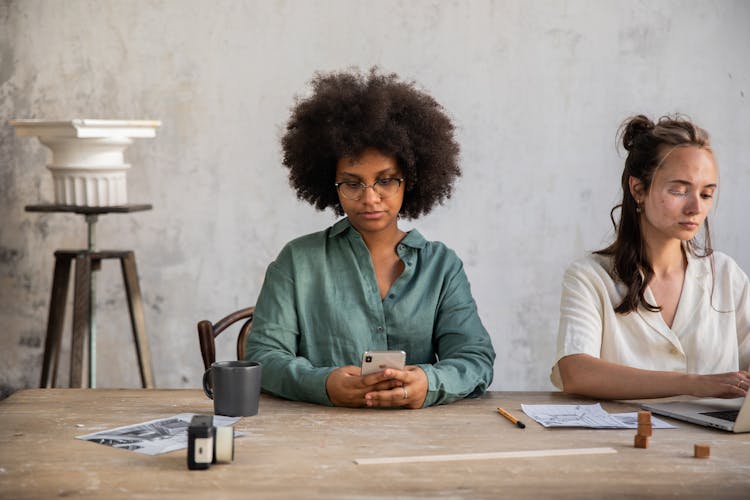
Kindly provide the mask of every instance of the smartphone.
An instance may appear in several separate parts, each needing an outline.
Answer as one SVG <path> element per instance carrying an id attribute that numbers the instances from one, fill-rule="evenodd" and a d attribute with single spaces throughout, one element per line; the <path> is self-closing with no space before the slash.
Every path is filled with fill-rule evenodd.
<path id="1" fill-rule="evenodd" d="M 387 368 L 391 368 L 403 370 L 405 366 L 406 353 L 401 350 L 390 350 L 386 351 L 365 351 L 362 356 L 361 374 L 363 376 L 382 371 Z"/>

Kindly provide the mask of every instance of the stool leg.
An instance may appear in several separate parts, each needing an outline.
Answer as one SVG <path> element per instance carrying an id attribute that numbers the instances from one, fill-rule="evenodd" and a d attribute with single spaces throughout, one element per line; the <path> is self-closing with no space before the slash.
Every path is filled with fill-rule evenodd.
<path id="1" fill-rule="evenodd" d="M 149 349 L 145 328 L 145 321 L 134 253 L 129 251 L 121 258 L 121 264 L 130 314 L 134 340 L 136 348 L 142 384 L 143 388 L 154 388 L 155 386 Z"/>
<path id="2" fill-rule="evenodd" d="M 40 388 L 45 388 L 49 386 L 50 370 L 50 365 L 54 359 L 51 387 L 55 386 L 64 319 L 69 280 L 71 257 L 67 255 L 56 255 L 49 312 L 45 342 Z"/>
<path id="3" fill-rule="evenodd" d="M 84 359 L 84 342 L 88 334 L 89 320 L 91 257 L 89 253 L 84 252 L 76 256 L 73 323 L 71 349 L 70 376 L 70 387 L 83 387 L 83 381 L 82 372 Z"/>

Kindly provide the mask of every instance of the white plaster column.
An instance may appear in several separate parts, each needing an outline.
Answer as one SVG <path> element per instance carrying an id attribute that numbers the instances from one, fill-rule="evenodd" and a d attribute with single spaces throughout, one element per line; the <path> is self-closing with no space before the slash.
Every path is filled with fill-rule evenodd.
<path id="1" fill-rule="evenodd" d="M 127 192 L 126 175 L 130 165 L 124 161 L 124 151 L 133 142 L 133 138 L 153 138 L 162 122 L 150 120 L 107 120 L 73 119 L 64 121 L 38 120 L 16 120 L 10 122 L 19 137 L 37 137 L 52 153 L 51 161 L 47 166 L 53 176 L 56 204 L 80 206 L 115 206 L 127 204 Z"/>

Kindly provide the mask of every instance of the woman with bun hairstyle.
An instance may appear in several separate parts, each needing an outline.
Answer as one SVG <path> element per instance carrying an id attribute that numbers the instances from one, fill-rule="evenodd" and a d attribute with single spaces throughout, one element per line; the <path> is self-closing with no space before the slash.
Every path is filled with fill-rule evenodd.
<path id="1" fill-rule="evenodd" d="M 682 117 L 662 117 L 655 123 L 641 114 L 626 121 L 621 128 L 622 145 L 628 152 L 621 181 L 623 201 L 611 211 L 616 234 L 614 243 L 572 264 L 564 274 L 556 361 L 550 378 L 554 384 L 566 392 L 604 399 L 658 398 L 679 395 L 731 398 L 746 396 L 750 382 L 750 290 L 747 276 L 730 257 L 712 250 L 708 217 L 718 187 L 718 171 L 707 132 Z M 614 211 L 620 209 L 619 222 L 615 222 Z"/>
<path id="2" fill-rule="evenodd" d="M 319 74 L 313 79 L 311 95 L 296 102 L 282 139 L 283 165 L 289 169 L 289 181 L 299 197 L 321 210 L 330 208 L 343 218 L 325 230 L 297 238 L 286 245 L 268 268 L 256 306 L 253 329 L 247 340 L 245 358 L 263 365 L 262 390 L 287 399 L 337 406 L 418 408 L 482 395 L 492 381 L 495 354 L 488 333 L 482 325 L 461 260 L 443 243 L 426 240 L 417 230 L 402 231 L 398 220 L 418 218 L 451 195 L 453 185 L 460 172 L 453 124 L 436 101 L 413 84 L 373 70 L 366 74 L 351 72 Z M 365 350 L 404 350 L 407 366 L 402 370 L 390 368 L 363 377 L 359 365 Z"/>

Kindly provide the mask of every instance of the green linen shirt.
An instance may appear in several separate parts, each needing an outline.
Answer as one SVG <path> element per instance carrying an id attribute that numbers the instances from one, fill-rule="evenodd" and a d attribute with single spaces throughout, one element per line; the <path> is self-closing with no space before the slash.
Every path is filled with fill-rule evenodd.
<path id="1" fill-rule="evenodd" d="M 440 242 L 429 242 L 416 230 L 410 231 L 397 246 L 397 252 L 406 267 L 381 301 L 370 254 L 361 236 L 345 218 L 325 230 L 295 239 L 284 247 L 275 261 L 270 264 L 257 302 L 252 330 L 246 341 L 245 359 L 260 362 L 263 368 L 262 385 L 264 391 L 289 399 L 331 405 L 325 386 L 330 371 L 345 365 L 359 365 L 364 350 L 404 350 L 407 354 L 407 364 L 420 366 L 426 374 L 429 386 L 424 406 L 451 402 L 462 397 L 482 395 L 492 381 L 495 354 L 488 334 L 481 322 L 462 263 L 455 253 Z"/>

